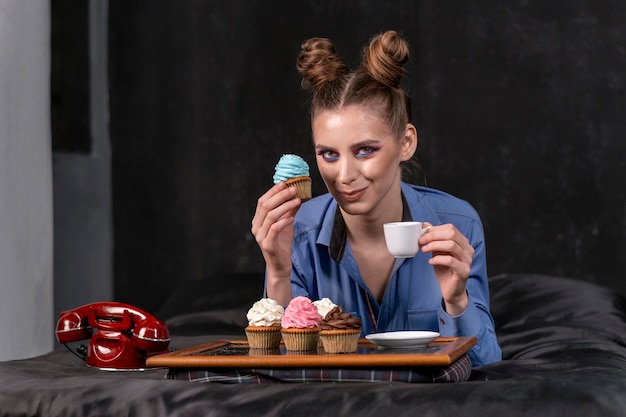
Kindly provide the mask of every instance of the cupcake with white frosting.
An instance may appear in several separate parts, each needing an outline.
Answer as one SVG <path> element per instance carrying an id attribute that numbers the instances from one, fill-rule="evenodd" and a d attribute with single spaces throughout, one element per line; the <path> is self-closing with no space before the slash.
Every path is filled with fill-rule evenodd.
<path id="1" fill-rule="evenodd" d="M 245 329 L 246 334 L 250 348 L 257 349 L 273 349 L 279 346 L 281 339 L 281 321 L 285 309 L 274 300 L 269 298 L 262 298 L 253 304 L 247 313 L 248 325 Z"/>
<path id="2" fill-rule="evenodd" d="M 338 306 L 334 303 L 328 298 L 322 298 L 322 299 L 314 301 L 313 304 L 317 307 L 318 311 L 322 318 L 324 318 L 328 312 L 332 310 L 334 308 Z"/>

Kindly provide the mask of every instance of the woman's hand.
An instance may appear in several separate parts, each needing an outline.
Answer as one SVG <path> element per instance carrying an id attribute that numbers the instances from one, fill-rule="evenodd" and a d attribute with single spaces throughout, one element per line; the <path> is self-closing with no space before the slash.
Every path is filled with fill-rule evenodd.
<path id="1" fill-rule="evenodd" d="M 274 186 L 258 199 L 256 210 L 252 223 L 252 232 L 260 248 L 266 263 L 267 271 L 267 296 L 275 300 L 282 305 L 286 305 L 291 298 L 290 278 L 292 265 L 291 258 L 293 239 L 293 228 L 294 216 L 301 204 L 301 200 L 294 197 L 296 192 L 295 187 L 288 187 L 282 182 Z"/>
<path id="2" fill-rule="evenodd" d="M 467 306 L 469 300 L 466 290 L 466 283 L 469 276 L 474 253 L 474 249 L 467 238 L 452 224 L 433 226 L 426 232 L 419 237 L 422 252 L 433 254 L 429 262 L 434 268 L 441 290 L 447 313 L 453 316 L 462 314 Z M 431 226 L 428 222 L 424 226 Z"/>

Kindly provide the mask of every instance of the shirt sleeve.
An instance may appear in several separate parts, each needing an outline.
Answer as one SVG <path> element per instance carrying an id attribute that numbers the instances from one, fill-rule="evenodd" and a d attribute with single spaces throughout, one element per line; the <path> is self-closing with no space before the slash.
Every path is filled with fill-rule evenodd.
<path id="1" fill-rule="evenodd" d="M 441 307 L 438 313 L 439 331 L 441 335 L 445 337 L 464 336 L 475 336 L 477 339 L 477 344 L 471 349 L 469 353 L 473 366 L 478 366 L 501 360 L 501 349 L 497 342 L 493 321 L 489 312 L 484 310 L 475 303 L 470 295 L 467 309 L 460 316 L 451 316 Z"/>
<path id="2" fill-rule="evenodd" d="M 439 330 L 442 336 L 450 337 L 457 336 L 475 336 L 478 342 L 469 352 L 473 367 L 501 360 L 502 356 L 501 349 L 497 341 L 494 322 L 489 309 L 489 292 L 486 265 L 485 247 L 482 226 L 478 220 L 473 225 L 472 229 L 466 234 L 475 249 L 474 257 L 466 287 L 469 299 L 467 309 L 460 316 L 451 316 L 443 309 L 443 301 L 438 313 Z"/>
<path id="3" fill-rule="evenodd" d="M 292 256 L 291 286 L 292 293 L 292 297 L 303 296 L 310 298 L 310 291 L 309 291 L 306 279 L 303 273 L 299 272 L 303 269 L 302 268 L 298 260 L 297 256 Z"/>

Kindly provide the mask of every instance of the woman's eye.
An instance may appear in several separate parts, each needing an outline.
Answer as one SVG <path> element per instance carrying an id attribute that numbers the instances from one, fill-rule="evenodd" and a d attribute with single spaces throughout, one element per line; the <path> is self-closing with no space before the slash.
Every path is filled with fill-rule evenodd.
<path id="1" fill-rule="evenodd" d="M 327 162 L 331 162 L 336 161 L 339 157 L 338 153 L 331 151 L 325 150 L 327 151 L 322 151 L 318 152 L 318 155 L 321 155 L 323 159 Z"/>
<path id="2" fill-rule="evenodd" d="M 370 155 L 376 151 L 377 149 L 371 146 L 364 146 L 366 147 L 359 148 L 355 154 L 356 157 L 366 157 Z"/>

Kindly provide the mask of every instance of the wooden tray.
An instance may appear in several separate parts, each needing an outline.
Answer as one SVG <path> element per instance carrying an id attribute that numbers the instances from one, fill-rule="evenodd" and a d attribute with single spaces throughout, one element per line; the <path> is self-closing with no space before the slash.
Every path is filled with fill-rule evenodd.
<path id="1" fill-rule="evenodd" d="M 317 351 L 301 352 L 286 351 L 283 344 L 278 349 L 270 350 L 250 349 L 246 340 L 221 340 L 177 351 L 153 356 L 147 359 L 147 367 L 192 368 L 283 368 L 302 367 L 306 368 L 321 367 L 405 367 L 428 366 L 444 366 L 452 363 L 476 344 L 476 337 L 455 337 L 451 338 L 438 338 L 428 345 L 420 348 L 381 349 L 365 339 L 361 339 L 356 353 L 344 354 L 326 354 L 321 347 Z"/>

